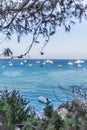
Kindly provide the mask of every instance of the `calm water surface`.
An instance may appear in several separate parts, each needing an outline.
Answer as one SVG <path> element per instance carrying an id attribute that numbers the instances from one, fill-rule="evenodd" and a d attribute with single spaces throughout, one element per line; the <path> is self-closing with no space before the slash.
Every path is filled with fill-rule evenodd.
<path id="1" fill-rule="evenodd" d="M 34 107 L 38 110 L 42 110 L 45 106 L 45 104 L 39 102 L 38 99 L 39 96 L 44 96 L 50 98 L 52 101 L 52 103 L 54 106 L 55 109 L 60 103 L 60 100 L 65 101 L 66 101 L 66 96 L 59 88 L 59 86 L 66 88 L 69 86 L 83 84 L 87 85 L 87 63 L 86 59 L 85 62 L 80 64 L 82 66 L 76 66 L 78 65 L 74 63 L 75 61 L 76 60 L 72 60 L 72 62 L 75 64 L 71 65 L 68 65 L 69 60 L 53 60 L 53 64 L 49 63 L 44 64 L 42 68 L 42 66 L 43 60 L 39 60 L 41 62 L 39 63 L 37 62 L 38 60 L 27 60 L 29 61 L 13 60 L 11 65 L 8 59 L 1 59 L 0 62 L 0 88 L 2 91 L 5 87 L 6 88 L 9 90 L 15 89 L 19 90 L 21 95 L 25 98 L 30 101 L 30 105 Z"/>

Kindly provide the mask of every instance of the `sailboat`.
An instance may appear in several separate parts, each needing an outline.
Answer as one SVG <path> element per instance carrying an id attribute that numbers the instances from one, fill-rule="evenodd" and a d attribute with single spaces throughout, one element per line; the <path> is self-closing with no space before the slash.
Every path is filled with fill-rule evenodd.
<path id="1" fill-rule="evenodd" d="M 79 64 L 80 63 L 84 63 L 86 61 L 82 60 L 77 60 L 73 63 Z"/>
<path id="2" fill-rule="evenodd" d="M 74 62 L 70 61 L 66 64 L 71 65 L 73 65 L 73 63 Z"/>
<path id="3" fill-rule="evenodd" d="M 49 59 L 48 59 L 44 62 L 48 63 L 53 64 L 53 61 Z"/>

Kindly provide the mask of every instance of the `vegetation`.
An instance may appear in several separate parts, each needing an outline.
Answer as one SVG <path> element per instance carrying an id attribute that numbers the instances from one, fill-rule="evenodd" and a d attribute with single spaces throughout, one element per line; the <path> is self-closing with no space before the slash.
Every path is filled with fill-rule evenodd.
<path id="1" fill-rule="evenodd" d="M 75 99 L 67 103 L 60 105 L 57 110 L 54 110 L 52 104 L 47 104 L 45 109 L 44 107 L 44 114 L 42 117 L 42 118 L 35 114 L 35 109 L 33 112 L 33 110 L 29 105 L 27 100 L 22 98 L 19 93 L 19 91 L 14 90 L 10 92 L 8 90 L 4 90 L 0 98 L 0 124 L 3 124 L 1 125 L 0 126 L 0 130 L 16 130 L 16 127 L 20 128 L 20 130 L 86 130 L 87 128 L 87 102 L 85 102 L 81 100 Z M 62 113 L 59 113 L 59 111 L 63 111 L 64 108 L 65 110 L 66 108 L 67 112 L 64 118 L 62 118 Z"/>
<path id="2" fill-rule="evenodd" d="M 29 116 L 30 107 L 25 107 L 27 106 L 29 102 L 28 101 L 24 99 L 20 96 L 18 91 L 14 90 L 12 92 L 8 92 L 8 90 L 4 90 L 2 93 L 0 100 L 0 109 L 5 115 L 6 121 L 7 119 L 7 125 L 10 126 L 11 126 L 22 123 L 23 122 L 26 120 L 27 120 L 28 114 Z"/>
<path id="3" fill-rule="evenodd" d="M 80 23 L 83 17 L 87 20 L 87 6 L 84 1 L 85 0 L 22 0 L 18 1 L 10 0 L 0 0 L 0 34 L 1 34 L 5 35 L 8 39 L 11 39 L 12 34 L 16 33 L 17 34 L 18 42 L 20 42 L 20 37 L 24 35 L 25 34 L 32 34 L 33 38 L 27 51 L 23 54 L 16 57 L 21 58 L 25 55 L 30 52 L 30 50 L 34 44 L 36 44 L 40 43 L 40 37 L 45 39 L 44 42 L 43 47 L 41 51 L 41 55 L 43 55 L 43 49 L 49 41 L 51 36 L 56 33 L 56 29 L 59 25 L 59 27 L 63 25 L 65 27 L 65 31 L 70 31 L 71 29 L 71 25 L 76 23 L 77 19 L 79 19 Z M 77 87 L 72 92 L 74 93 L 77 92 L 76 97 L 78 93 L 80 97 L 79 100 L 76 99 L 68 103 L 64 104 L 64 106 L 67 111 L 67 113 L 64 119 L 62 119 L 62 115 L 57 112 L 63 107 L 59 107 L 57 111 L 54 111 L 52 105 L 48 104 L 44 110 L 44 116 L 41 118 L 36 116 L 35 111 L 33 111 L 31 107 L 27 104 L 30 103 L 25 99 L 24 99 L 20 96 L 19 91 L 14 90 L 10 92 L 8 90 L 4 90 L 1 95 L 0 98 L 0 130 L 15 130 L 16 127 L 18 127 L 22 130 L 86 130 L 87 128 L 87 100 L 84 101 L 80 99 L 84 98 L 87 99 L 87 95 L 84 90 Z M 4 56 L 10 56 L 14 57 L 12 52 L 8 47 L 3 53 Z"/>

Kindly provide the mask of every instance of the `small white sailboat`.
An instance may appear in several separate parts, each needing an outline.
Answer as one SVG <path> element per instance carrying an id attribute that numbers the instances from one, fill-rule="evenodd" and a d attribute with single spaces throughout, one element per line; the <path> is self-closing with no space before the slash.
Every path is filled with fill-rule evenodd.
<path id="1" fill-rule="evenodd" d="M 41 61 L 36 61 L 37 64 L 41 63 L 39 62 Z"/>
<path id="2" fill-rule="evenodd" d="M 9 66 L 13 66 L 12 60 L 11 60 L 8 62 Z"/>
<path id="3" fill-rule="evenodd" d="M 27 63 L 27 61 L 28 60 L 24 59 L 24 63 Z"/>
<path id="4" fill-rule="evenodd" d="M 10 61 L 9 66 L 13 66 L 13 63 L 11 62 Z"/>
<path id="5" fill-rule="evenodd" d="M 11 66 L 13 66 L 13 63 L 8 64 Z"/>
<path id="6" fill-rule="evenodd" d="M 80 63 L 84 63 L 86 61 L 82 60 L 77 60 L 73 63 L 79 64 Z"/>
<path id="7" fill-rule="evenodd" d="M 28 64 L 28 66 L 32 66 L 32 64 Z"/>
<path id="8" fill-rule="evenodd" d="M 51 100 L 45 97 L 41 96 L 37 98 L 39 99 L 39 101 L 46 104 L 51 102 Z"/>
<path id="9" fill-rule="evenodd" d="M 81 67 L 81 64 L 77 64 L 78 67 Z"/>
<path id="10" fill-rule="evenodd" d="M 7 66 L 3 65 L 2 64 L 2 68 L 5 68 Z"/>
<path id="11" fill-rule="evenodd" d="M 47 63 L 44 61 L 43 64 L 44 65 Z"/>
<path id="12" fill-rule="evenodd" d="M 48 59 L 49 60 L 44 61 L 47 63 L 53 64 L 54 62 L 53 61 Z"/>
<path id="13" fill-rule="evenodd" d="M 70 61 L 66 64 L 70 65 L 73 65 L 73 62 Z"/>
<path id="14" fill-rule="evenodd" d="M 20 65 L 24 65 L 24 64 L 21 60 Z"/>
<path id="15" fill-rule="evenodd" d="M 57 64 L 58 68 L 62 68 L 62 64 L 58 64 L 58 66 Z"/>

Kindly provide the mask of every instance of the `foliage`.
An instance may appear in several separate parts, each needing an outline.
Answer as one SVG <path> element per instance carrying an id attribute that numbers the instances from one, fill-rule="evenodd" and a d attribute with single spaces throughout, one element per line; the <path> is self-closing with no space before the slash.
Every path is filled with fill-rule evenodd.
<path id="1" fill-rule="evenodd" d="M 42 34 L 45 36 L 53 35 L 55 32 L 55 27 L 58 26 L 56 25 L 61 26 L 62 23 L 65 27 L 66 31 L 70 30 L 70 23 L 74 23 L 73 17 L 78 18 L 81 20 L 82 16 L 86 17 L 86 12 L 87 6 L 83 4 L 83 0 L 68 0 L 70 1 L 64 0 L 46 0 L 48 1 L 44 0 L 24 0 L 26 1 L 20 0 L 19 2 L 16 0 L 11 1 L 13 0 L 6 1 L 8 0 L 2 0 L 4 1 L 0 1 L 0 31 L 2 31 L 7 34 L 8 37 L 11 37 L 11 31 L 12 33 L 15 29 L 19 35 L 23 34 L 24 33 L 28 33 L 33 32 L 33 34 Z M 67 25 L 66 23 L 69 19 L 69 23 Z"/>
<path id="2" fill-rule="evenodd" d="M 56 130 L 53 125 L 51 126 L 52 125 L 48 126 L 49 127 L 45 130 Z"/>
<path id="3" fill-rule="evenodd" d="M 63 121 L 60 116 L 59 114 L 58 116 L 58 114 L 55 110 L 52 114 L 52 116 L 50 120 L 50 125 L 51 123 L 53 127 L 54 125 L 55 130 L 59 130 L 62 126 L 63 128 Z"/>
<path id="4" fill-rule="evenodd" d="M 10 92 L 8 90 L 4 90 L 2 93 L 0 100 L 0 122 L 2 121 L 4 128 L 8 130 L 14 130 L 15 128 L 15 126 L 17 126 L 23 130 L 86 130 L 87 128 L 87 102 L 83 102 L 82 100 L 75 99 L 69 102 L 68 101 L 68 106 L 67 103 L 59 106 L 58 109 L 60 109 L 64 107 L 68 112 L 64 119 L 61 118 L 62 116 L 58 114 L 58 110 L 53 110 L 53 105 L 48 103 L 44 109 L 44 116 L 41 118 L 37 116 L 36 116 L 35 112 L 32 108 L 27 106 L 29 102 L 21 97 L 19 93 L 19 91 L 14 90 Z"/>
<path id="5" fill-rule="evenodd" d="M 29 52 L 33 45 L 33 44 L 37 44 L 41 41 L 39 39 L 41 36 L 45 38 L 45 41 L 43 47 L 45 47 L 49 40 L 52 35 L 56 33 L 56 29 L 57 27 L 62 25 L 65 27 L 65 31 L 70 31 L 72 23 L 73 24 L 75 24 L 77 19 L 82 20 L 82 16 L 83 17 L 87 19 L 87 6 L 85 3 L 84 5 L 84 0 L 19 0 L 21 1 L 13 0 L 1 0 L 0 3 L 0 33 L 2 33 L 4 34 L 10 39 L 13 33 L 16 32 L 18 37 L 18 42 L 20 42 L 20 37 L 24 34 L 31 34 L 33 35 L 33 39 L 31 44 L 30 45 L 28 51 L 23 55 L 25 55 Z"/>
<path id="6" fill-rule="evenodd" d="M 44 113 L 46 117 L 51 118 L 53 110 L 53 105 L 51 104 L 47 104 L 45 108 L 44 109 Z"/>
<path id="7" fill-rule="evenodd" d="M 22 123 L 23 122 L 27 120 L 29 114 L 30 108 L 31 107 L 27 107 L 27 106 L 29 102 L 21 97 L 19 93 L 19 91 L 14 90 L 11 92 L 7 91 L 9 90 L 4 90 L 0 99 L 0 110 L 1 110 L 5 113 L 7 120 L 7 124 L 9 125 L 13 124 L 13 125 Z"/>
<path id="8" fill-rule="evenodd" d="M 3 51 L 3 55 L 6 56 L 12 56 L 13 54 L 13 52 L 8 48 L 7 48 Z"/>
<path id="9" fill-rule="evenodd" d="M 87 118 L 86 114 L 87 110 L 87 102 L 84 102 L 80 100 L 74 99 L 74 100 L 69 103 L 71 104 L 68 104 L 67 110 L 68 108 L 68 113 L 66 119 L 64 121 L 65 125 L 64 126 L 64 130 L 70 130 L 68 129 L 73 130 L 83 130 L 81 129 L 86 130 L 87 126 Z"/>

